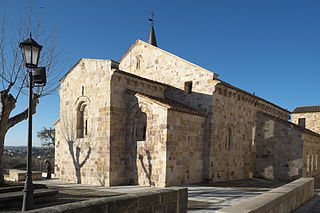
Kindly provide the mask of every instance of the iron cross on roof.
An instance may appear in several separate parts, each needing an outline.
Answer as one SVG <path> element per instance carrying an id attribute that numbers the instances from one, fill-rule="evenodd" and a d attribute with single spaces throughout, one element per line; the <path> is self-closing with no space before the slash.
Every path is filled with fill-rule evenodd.
<path id="1" fill-rule="evenodd" d="M 151 29 L 149 34 L 148 43 L 152 45 L 157 47 L 156 36 L 155 38 L 154 26 L 153 28 L 154 24 L 154 14 L 152 11 L 152 18 L 149 18 L 149 21 L 151 21 Z"/>
<path id="2" fill-rule="evenodd" d="M 151 13 L 152 17 L 152 18 L 147 19 L 152 22 L 152 26 L 154 23 L 154 12 Z"/>

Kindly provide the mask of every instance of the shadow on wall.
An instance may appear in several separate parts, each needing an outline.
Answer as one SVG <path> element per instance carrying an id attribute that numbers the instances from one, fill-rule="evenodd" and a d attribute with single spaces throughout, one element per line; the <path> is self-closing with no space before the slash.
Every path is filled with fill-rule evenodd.
<path id="1" fill-rule="evenodd" d="M 153 132 L 158 132 L 162 129 L 167 130 L 166 140 L 172 144 L 177 143 L 175 142 L 188 143 L 185 141 L 174 141 L 168 131 L 169 119 L 162 123 L 159 119 L 158 110 L 154 115 L 151 108 L 148 104 L 138 103 L 138 100 L 134 92 L 127 91 L 128 93 L 127 103 L 126 142 L 126 152 L 127 156 L 126 161 L 126 175 L 127 179 L 130 184 L 140 184 L 145 181 L 143 179 L 147 178 L 150 186 L 156 185 L 159 180 L 159 184 L 163 184 L 160 180 L 160 175 L 167 173 L 162 173 L 152 166 L 153 164 L 160 165 L 164 163 L 168 165 L 167 159 L 160 162 L 161 156 L 165 156 L 159 150 L 155 152 L 153 144 L 154 142 L 161 139 L 155 136 Z M 185 94 L 184 91 L 177 88 L 171 87 L 167 89 L 165 96 L 170 99 L 191 106 L 190 102 L 194 102 L 198 105 L 190 107 L 209 114 L 209 116 L 205 118 L 205 134 L 201 141 L 199 141 L 202 154 L 202 165 L 196 165 L 199 167 L 204 168 L 202 171 L 202 179 L 197 179 L 197 181 L 206 180 L 209 178 L 210 168 L 210 152 L 211 146 L 210 142 L 211 136 L 210 123 L 212 123 L 212 108 L 200 103 L 204 101 L 210 105 L 212 102 L 212 96 L 193 92 L 192 94 Z M 185 182 L 189 183 L 187 175 L 194 176 L 193 172 L 194 168 L 189 168 L 187 174 L 183 174 Z M 181 158 L 190 158 L 190 152 L 182 154 Z M 167 148 L 163 151 L 168 151 L 168 143 L 166 143 Z M 156 149 L 160 149 L 159 145 Z M 192 144 L 196 142 L 193 140 Z M 139 174 L 143 172 L 145 174 Z M 196 99 L 199 101 L 194 101 Z"/>
<path id="2" fill-rule="evenodd" d="M 92 150 L 92 147 L 88 145 L 90 143 L 82 143 L 84 139 L 82 137 L 81 139 L 77 138 L 74 129 L 75 125 L 73 123 L 73 119 L 68 119 L 68 115 L 64 118 L 60 118 L 62 119 L 62 125 L 60 129 L 60 130 L 65 141 L 68 145 L 68 149 L 72 159 L 73 165 L 75 170 L 76 182 L 80 184 L 81 182 L 81 169 L 85 164 L 89 158 Z M 87 150 L 84 158 L 81 163 L 80 161 L 80 155 L 83 150 L 80 150 L 87 146 Z M 80 146 L 80 141 L 82 144 L 81 148 Z M 67 115 L 66 112 L 65 115 Z M 90 136 L 90 134 L 87 135 Z"/>
<path id="3" fill-rule="evenodd" d="M 81 169 L 89 158 L 91 153 L 91 147 L 89 146 L 87 151 L 86 156 L 80 164 L 80 154 L 81 150 L 79 146 L 76 146 L 76 153 L 74 153 L 74 141 L 68 141 L 68 145 L 70 154 L 72 158 L 74 167 L 75 168 L 75 172 L 77 180 L 77 183 L 81 183 Z"/>
<path id="4" fill-rule="evenodd" d="M 152 180 L 151 182 L 152 173 L 152 169 L 151 158 L 150 151 L 146 150 L 145 151 L 147 155 L 148 165 L 148 170 L 144 164 L 143 159 L 144 158 L 143 155 L 139 155 L 139 158 L 141 166 L 144 172 L 146 177 L 148 178 L 149 182 L 149 186 L 154 186 L 155 184 Z"/>
<path id="5" fill-rule="evenodd" d="M 151 121 L 152 117 L 151 109 L 146 106 L 139 107 L 137 98 L 134 96 L 130 96 L 130 104 L 127 106 L 129 107 L 127 115 L 126 132 L 127 132 L 126 139 L 126 178 L 130 184 L 138 184 L 145 181 L 143 179 L 147 178 L 149 186 L 154 186 L 155 184 L 152 180 L 152 161 L 153 147 L 150 135 L 146 133 L 152 131 L 152 126 L 150 126 Z M 143 174 L 139 173 L 139 171 L 143 171 Z"/>
<path id="6" fill-rule="evenodd" d="M 159 95 L 159 89 L 155 90 L 156 86 L 150 86 L 150 82 L 142 80 L 131 80 L 131 76 L 125 76 L 120 73 L 114 72 L 111 78 L 110 121 L 110 177 L 109 175 L 110 185 L 129 184 L 138 184 L 138 171 L 144 171 L 146 177 L 150 177 L 149 183 L 152 182 L 154 177 L 162 175 L 155 171 L 154 159 L 157 159 L 152 149 L 145 148 L 143 159 L 139 158 L 139 153 L 136 152 L 139 147 L 145 140 L 141 140 L 133 137 L 140 137 L 136 131 L 142 128 L 136 126 L 135 121 L 132 121 L 131 112 L 133 105 L 137 103 L 137 99 L 130 100 L 133 95 L 128 96 L 126 89 L 128 89 L 153 96 Z M 212 140 L 212 135 L 214 131 L 212 124 L 213 124 L 213 94 L 205 94 L 192 91 L 188 95 L 184 90 L 174 87 L 168 86 L 165 92 L 164 96 L 175 101 L 191 107 L 208 115 L 205 119 L 204 130 L 204 135 L 200 145 L 203 158 L 202 163 L 202 180 L 211 180 L 212 161 L 215 164 L 210 154 L 212 150 L 212 146 L 217 142 Z M 148 164 L 148 155 L 146 151 L 149 151 L 151 159 Z M 152 114 L 144 119 L 147 120 L 154 115 Z M 146 89 L 148 85 L 151 90 Z M 145 164 L 142 166 L 142 161 Z M 152 122 L 150 126 L 154 125 Z"/>
<path id="7" fill-rule="evenodd" d="M 302 136 L 303 132 L 297 128 L 293 128 L 291 123 L 289 122 L 281 120 L 261 112 L 260 111 L 257 115 L 256 147 L 255 166 L 255 176 L 270 179 L 274 179 L 290 181 L 297 179 L 302 176 L 303 160 L 303 143 Z"/>

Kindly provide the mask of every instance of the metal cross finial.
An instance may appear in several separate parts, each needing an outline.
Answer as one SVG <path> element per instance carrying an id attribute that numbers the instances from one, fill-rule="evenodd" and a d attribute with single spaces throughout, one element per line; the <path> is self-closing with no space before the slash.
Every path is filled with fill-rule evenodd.
<path id="1" fill-rule="evenodd" d="M 154 22 L 154 13 L 153 10 L 151 16 L 152 14 L 152 18 L 150 19 L 149 17 L 149 21 L 151 21 L 153 26 Z"/>

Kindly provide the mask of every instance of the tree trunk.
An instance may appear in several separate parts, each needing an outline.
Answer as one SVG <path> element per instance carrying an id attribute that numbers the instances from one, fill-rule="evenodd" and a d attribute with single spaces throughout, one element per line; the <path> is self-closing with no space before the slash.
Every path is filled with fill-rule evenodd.
<path id="1" fill-rule="evenodd" d="M 4 179 L 3 161 L 4 144 L 5 133 L 4 135 L 1 127 L 0 132 L 0 153 L 2 153 L 0 157 L 0 186 L 1 186 L 5 184 Z"/>
<path id="2" fill-rule="evenodd" d="M 5 184 L 4 179 L 3 155 L 4 150 L 4 146 L 5 136 L 8 130 L 15 125 L 28 118 L 28 109 L 10 118 L 10 115 L 12 111 L 15 107 L 16 99 L 15 101 L 14 97 L 5 90 L 0 92 L 1 107 L 0 110 L 0 186 Z M 38 103 L 38 98 L 35 94 L 33 97 L 32 106 L 32 113 L 34 114 L 36 111 L 36 107 Z"/>
<path id="3" fill-rule="evenodd" d="M 6 133 L 8 129 L 8 122 L 10 114 L 15 107 L 15 103 L 16 101 L 13 97 L 12 95 L 8 94 L 9 93 L 5 90 L 0 92 L 1 107 L 0 110 L 0 157 L 0 186 L 5 184 L 4 179 L 3 161 L 4 143 Z"/>

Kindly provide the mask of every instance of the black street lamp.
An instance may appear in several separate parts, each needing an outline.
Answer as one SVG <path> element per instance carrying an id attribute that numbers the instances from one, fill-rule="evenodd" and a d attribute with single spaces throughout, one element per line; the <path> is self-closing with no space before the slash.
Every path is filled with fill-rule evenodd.
<path id="1" fill-rule="evenodd" d="M 38 66 L 38 62 L 40 54 L 40 52 L 42 48 L 42 46 L 40 45 L 31 38 L 31 35 L 30 38 L 20 43 L 20 48 L 22 49 L 23 57 L 24 55 L 25 66 L 28 68 L 34 68 Z"/>
<path id="2" fill-rule="evenodd" d="M 29 75 L 29 96 L 28 119 L 28 138 L 27 161 L 27 172 L 25 184 L 23 191 L 24 193 L 22 211 L 27 211 L 33 209 L 33 203 L 34 205 L 33 196 L 32 172 L 32 98 L 33 92 L 32 90 L 34 82 L 33 77 L 37 80 L 38 73 L 42 73 L 42 77 L 44 71 L 44 81 L 41 82 L 44 86 L 45 82 L 45 68 L 41 69 L 37 68 L 41 49 L 42 49 L 42 46 L 38 44 L 32 39 L 30 34 L 30 38 L 20 43 L 20 47 L 22 51 L 24 58 L 26 68 L 27 66 L 27 71 Z M 29 69 L 35 69 L 36 75 Z"/>

